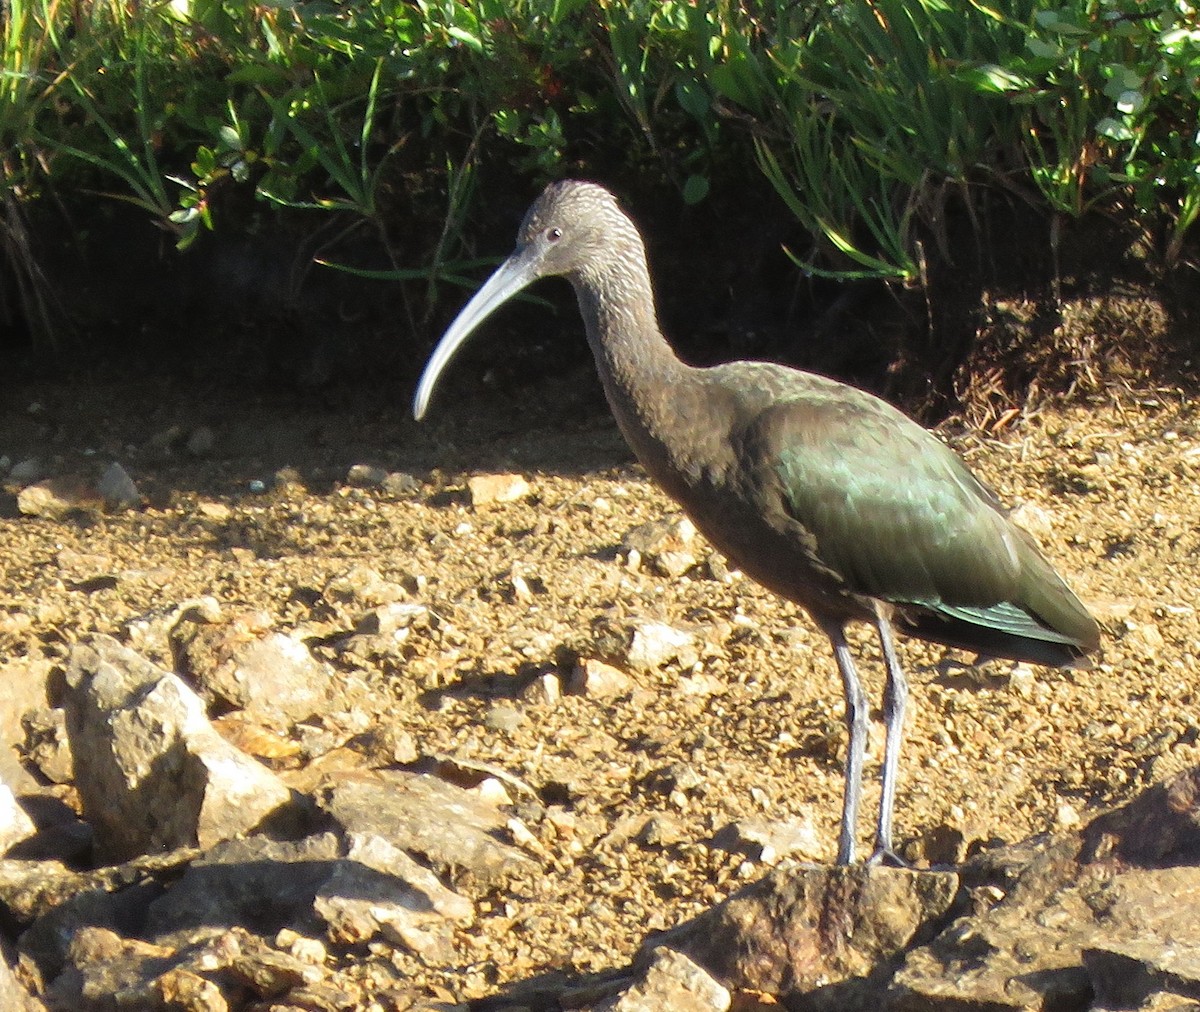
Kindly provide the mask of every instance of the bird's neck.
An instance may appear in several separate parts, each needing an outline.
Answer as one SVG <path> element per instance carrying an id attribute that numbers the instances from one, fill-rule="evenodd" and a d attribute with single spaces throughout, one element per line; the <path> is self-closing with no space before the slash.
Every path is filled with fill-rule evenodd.
<path id="1" fill-rule="evenodd" d="M 654 304 L 654 294 L 644 265 L 626 260 L 619 271 L 608 271 L 603 276 L 572 279 L 588 337 L 608 400 L 619 415 L 631 410 L 642 416 L 670 396 L 669 390 L 688 380 L 689 367 L 683 364 L 662 334 Z"/>
<path id="2" fill-rule="evenodd" d="M 679 451 L 678 429 L 693 413 L 688 406 L 703 399 L 703 370 L 689 366 L 680 360 L 660 330 L 650 281 L 641 258 L 624 258 L 620 272 L 610 272 L 599 278 L 572 278 L 591 347 L 609 404 L 626 438 L 643 464 L 661 481 L 671 480 L 668 474 L 659 474 L 660 465 Z"/>

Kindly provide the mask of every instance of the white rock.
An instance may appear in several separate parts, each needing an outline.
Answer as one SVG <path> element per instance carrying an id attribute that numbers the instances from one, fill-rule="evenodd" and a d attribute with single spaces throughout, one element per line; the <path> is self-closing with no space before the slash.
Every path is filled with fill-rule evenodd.
<path id="1" fill-rule="evenodd" d="M 631 679 L 626 673 L 615 667 L 593 658 L 581 658 L 573 669 L 568 689 L 572 694 L 600 698 L 621 695 L 629 691 L 633 684 Z"/>
<path id="2" fill-rule="evenodd" d="M 728 684 L 720 678 L 702 671 L 685 676 L 679 680 L 678 689 L 682 695 L 702 697 L 722 695 L 728 691 Z"/>
<path id="3" fill-rule="evenodd" d="M 398 770 L 380 770 L 368 775 L 333 776 L 317 793 L 318 803 L 347 834 L 378 837 L 410 853 L 421 855 L 434 870 L 452 875 L 456 887 L 473 884 L 485 892 L 494 888 L 496 883 L 532 871 L 534 864 L 525 853 L 500 841 L 498 833 L 506 827 L 506 815 L 474 793 L 431 776 Z"/>
<path id="4" fill-rule="evenodd" d="M 351 833 L 347 860 L 339 863 L 333 876 L 320 888 L 314 910 L 329 924 L 331 937 L 337 941 L 364 941 L 377 933 L 402 944 L 421 955 L 437 959 L 449 956 L 451 925 L 469 925 L 474 919 L 474 905 L 470 900 L 446 887 L 437 876 L 387 840 L 373 834 Z"/>
<path id="5" fill-rule="evenodd" d="M 382 467 L 359 463 L 351 466 L 348 470 L 346 480 L 349 485 L 361 488 L 373 488 L 382 486 L 388 477 L 388 472 Z"/>
<path id="6" fill-rule="evenodd" d="M 520 474 L 490 474 L 473 476 L 468 481 L 468 490 L 472 505 L 476 507 L 493 503 L 504 503 L 516 501 L 526 496 L 531 490 L 529 483 Z"/>
<path id="7" fill-rule="evenodd" d="M 203 702 L 178 676 L 162 670 L 108 637 L 96 636 L 87 644 L 74 647 L 68 660 L 64 701 L 76 779 L 85 817 L 95 831 L 98 846 L 106 857 L 119 860 L 153 850 L 198 845 L 205 848 L 253 829 L 292 799 L 288 787 L 266 768 L 224 741 L 207 720 Z"/>
<path id="8" fill-rule="evenodd" d="M 98 509 L 101 503 L 96 493 L 77 475 L 46 479 L 26 486 L 18 493 L 17 502 L 19 513 L 55 520 L 64 519 L 76 511 Z"/>
<path id="9" fill-rule="evenodd" d="M 682 953 L 660 946 L 653 953 L 653 961 L 647 969 L 643 978 L 618 997 L 597 1005 L 594 1012 L 725 1012 L 731 1007 L 732 997 L 727 989 Z"/>
<path id="10" fill-rule="evenodd" d="M 18 802 L 12 790 L 5 783 L 0 783 L 0 855 L 4 854 L 15 845 L 33 836 L 38 831 L 29 816 Z"/>
<path id="11" fill-rule="evenodd" d="M 1057 825 L 1064 829 L 1071 829 L 1080 825 L 1081 821 L 1081 817 L 1077 809 L 1069 803 L 1064 802 L 1058 806 L 1056 813 L 1056 821 Z"/>
<path id="12" fill-rule="evenodd" d="M 13 465 L 8 475 L 9 482 L 16 485 L 24 485 L 40 480 L 45 474 L 45 467 L 41 460 L 35 456 L 18 462 Z"/>
<path id="13" fill-rule="evenodd" d="M 113 508 L 124 509 L 140 504 L 141 496 L 134 481 L 120 463 L 114 461 L 102 474 L 97 485 L 97 490 L 107 505 Z"/>
<path id="14" fill-rule="evenodd" d="M 805 818 L 774 820 L 761 817 L 752 817 L 728 825 L 714 836 L 713 845 L 731 853 L 743 853 L 752 860 L 772 865 L 786 856 L 815 861 L 824 857 L 824 846 L 812 822 Z"/>
<path id="15" fill-rule="evenodd" d="M 557 674 L 550 672 L 546 672 L 534 678 L 520 693 L 521 699 L 529 703 L 553 706 L 560 701 L 562 693 L 561 680 Z"/>
<path id="16" fill-rule="evenodd" d="M 698 656 L 695 635 L 660 622 L 647 622 L 635 628 L 628 656 L 629 663 L 634 668 L 644 670 L 654 670 L 669 662 L 677 660 L 682 667 L 689 667 L 696 663 Z"/>
<path id="17" fill-rule="evenodd" d="M 1044 543 L 1050 540 L 1053 535 L 1053 522 L 1050 514 L 1044 509 L 1031 503 L 1025 502 L 1012 509 L 1009 513 L 1009 519 L 1017 526 L 1025 530 L 1040 542 Z"/>

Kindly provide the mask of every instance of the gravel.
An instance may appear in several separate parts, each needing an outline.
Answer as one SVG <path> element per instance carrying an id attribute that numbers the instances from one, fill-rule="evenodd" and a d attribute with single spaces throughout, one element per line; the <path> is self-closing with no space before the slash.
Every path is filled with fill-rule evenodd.
<path id="1" fill-rule="evenodd" d="M 650 931 L 674 925 L 761 874 L 778 847 L 722 847 L 713 841 L 725 826 L 804 828 L 806 845 L 833 859 L 842 792 L 842 696 L 828 645 L 798 610 L 730 571 L 698 535 L 686 543 L 695 564 L 655 563 L 654 548 L 622 549 L 631 530 L 680 511 L 647 481 L 594 399 L 550 396 L 536 409 L 491 396 L 473 404 L 469 421 L 442 406 L 442 422 L 417 428 L 401 404 L 358 399 L 345 409 L 219 392 L 192 408 L 185 393 L 132 382 L 18 389 L 0 412 L 0 456 L 40 464 L 28 477 L 90 478 L 97 459 L 118 460 L 143 500 L 127 510 L 88 507 L 58 519 L 19 514 L 12 474 L 0 510 L 0 665 L 62 660 L 69 645 L 96 631 L 126 640 L 139 625 L 192 599 L 214 598 L 222 608 L 264 610 L 279 633 L 300 635 L 359 690 L 345 704 L 365 727 L 410 743 L 405 754 L 497 768 L 534 792 L 520 804 L 540 868 L 480 905 L 475 926 L 456 934 L 454 965 L 435 967 L 383 950 L 341 956 L 348 977 L 385 963 L 459 1001 L 490 993 L 505 982 L 565 968 L 601 971 L 629 958 Z M 1197 671 L 1200 427 L 1183 393 L 1166 389 L 1038 412 L 994 439 L 970 432 L 950 439 L 1010 506 L 1023 505 L 1047 553 L 1106 628 L 1103 653 L 1089 669 L 1061 671 L 999 663 L 970 667 L 965 656 L 907 640 L 901 648 L 913 685 L 896 809 L 898 847 L 918 864 L 941 859 L 947 838 L 958 852 L 1057 828 L 1200 760 L 1200 675 Z M 365 614 L 326 589 L 365 566 L 417 608 L 400 634 L 338 651 L 331 636 L 350 633 Z M 615 666 L 629 677 L 615 692 L 589 692 L 576 670 L 590 662 Z M 637 631 L 673 629 L 687 649 L 629 657 Z M 852 632 L 873 700 L 883 691 L 877 650 L 866 629 Z M 876 802 L 882 728 L 873 714 L 865 810 Z M 203 450 L 163 447 L 148 434 L 169 430 L 206 434 Z M 405 482 L 359 482 L 350 469 L 363 461 Z M 490 474 L 516 498 L 478 493 Z M 869 851 L 869 819 L 862 820 L 859 844 Z M 259 477 L 286 471 L 289 479 L 265 485 Z"/>

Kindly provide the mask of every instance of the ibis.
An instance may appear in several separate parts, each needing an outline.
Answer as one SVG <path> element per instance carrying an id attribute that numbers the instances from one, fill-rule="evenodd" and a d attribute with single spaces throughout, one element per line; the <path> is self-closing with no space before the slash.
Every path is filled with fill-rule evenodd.
<path id="1" fill-rule="evenodd" d="M 529 209 L 520 227 L 515 250 L 469 301 L 436 345 L 419 382 L 412 411 L 418 421 L 426 414 L 437 381 L 465 339 L 499 306 L 538 278 L 563 275 L 574 289 L 608 403 L 624 436 L 648 474 L 677 502 L 709 541 L 751 579 L 804 608 L 830 641 L 845 696 L 848 743 L 837 861 L 853 863 L 869 710 L 845 633 L 848 622 L 869 622 L 878 636 L 886 672 L 882 711 L 886 732 L 872 861 L 898 860 L 893 849 L 893 812 L 907 689 L 892 632 L 993 656 L 1053 666 L 1071 665 L 1099 646 L 1100 632 L 1094 619 L 1024 531 L 1015 525 L 998 499 L 947 445 L 896 408 L 870 393 L 810 372 L 765 362 L 739 361 L 702 368 L 683 363 L 660 331 L 644 245 L 639 230 L 608 190 L 591 182 L 561 181 L 550 184 Z"/>

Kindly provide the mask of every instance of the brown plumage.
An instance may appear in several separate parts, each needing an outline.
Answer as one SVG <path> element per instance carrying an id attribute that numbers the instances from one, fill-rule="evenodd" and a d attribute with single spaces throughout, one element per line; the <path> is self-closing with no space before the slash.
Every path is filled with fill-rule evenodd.
<path id="1" fill-rule="evenodd" d="M 560 274 L 572 283 L 607 398 L 622 432 L 646 470 L 685 511 L 711 542 L 751 578 L 804 607 L 831 640 L 846 696 L 850 740 L 838 861 L 852 861 L 868 710 L 843 631 L 848 620 L 869 621 L 878 631 L 887 669 L 884 714 L 888 730 L 874 857 L 890 857 L 896 771 L 907 686 L 892 644 L 892 624 L 911 635 L 996 656 L 1053 665 L 1068 665 L 1099 646 L 1099 627 L 1024 531 L 1012 525 L 997 499 L 943 443 L 889 404 L 866 392 L 814 374 L 769 363 L 736 362 L 709 368 L 692 368 L 679 360 L 659 329 L 642 239 L 609 191 L 594 184 L 569 181 L 551 184 L 532 206 L 521 225 L 516 249 L 461 312 L 430 357 L 414 400 L 414 416 L 423 417 L 438 376 L 462 342 L 495 308 L 537 278 Z"/>

